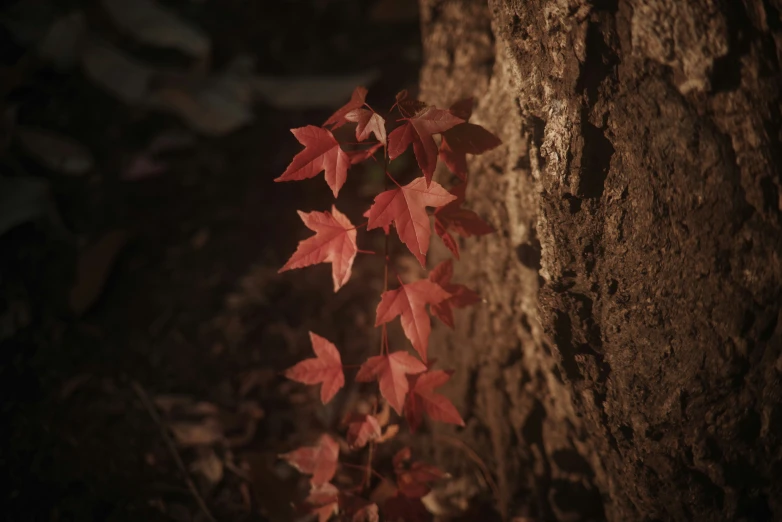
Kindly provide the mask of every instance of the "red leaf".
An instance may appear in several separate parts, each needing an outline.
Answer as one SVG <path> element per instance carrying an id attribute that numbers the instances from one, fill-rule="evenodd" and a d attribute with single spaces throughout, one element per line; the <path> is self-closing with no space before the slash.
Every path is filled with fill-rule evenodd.
<path id="1" fill-rule="evenodd" d="M 462 208 L 465 198 L 466 184 L 462 183 L 452 188 L 450 192 L 456 198 L 449 203 L 435 210 L 435 231 L 458 260 L 459 256 L 458 247 L 453 237 L 447 231 L 452 230 L 464 237 L 480 236 L 495 232 L 494 228 L 483 220 L 473 211 Z"/>
<path id="2" fill-rule="evenodd" d="M 339 491 L 335 486 L 330 483 L 326 483 L 321 485 L 312 487 L 309 495 L 305 501 L 312 506 L 310 513 L 317 514 L 319 522 L 327 522 L 332 516 L 338 512 Z"/>
<path id="3" fill-rule="evenodd" d="M 425 103 L 409 96 L 409 92 L 405 89 L 396 94 L 396 105 L 399 107 L 400 111 L 404 117 L 411 117 L 425 109 L 427 107 Z"/>
<path id="4" fill-rule="evenodd" d="M 459 253 L 459 249 L 458 244 L 451 234 L 446 229 L 439 219 L 435 218 L 435 233 L 440 237 L 444 244 L 452 253 L 457 260 L 460 259 Z"/>
<path id="5" fill-rule="evenodd" d="M 412 142 L 417 161 L 425 177 L 427 186 L 431 183 L 438 157 L 437 146 L 432 135 L 444 132 L 465 121 L 446 110 L 429 108 L 409 119 L 401 126 L 392 131 L 389 137 L 388 147 L 389 157 L 392 160 L 402 154 Z"/>
<path id="6" fill-rule="evenodd" d="M 312 385 L 322 383 L 321 390 L 321 399 L 324 404 L 328 403 L 344 385 L 344 375 L 340 355 L 335 345 L 324 338 L 310 332 L 310 337 L 313 349 L 317 357 L 304 360 L 285 371 L 285 376 L 290 379 L 305 384 Z"/>
<path id="7" fill-rule="evenodd" d="M 382 148 L 384 144 L 380 143 L 377 143 L 368 148 L 369 149 L 350 151 L 346 151 L 346 153 L 350 159 L 351 165 L 357 164 L 362 162 L 372 157 L 378 149 Z"/>
<path id="8" fill-rule="evenodd" d="M 499 138 L 481 126 L 466 122 L 472 113 L 473 99 L 469 98 L 455 103 L 449 110 L 454 116 L 463 119 L 465 123 L 455 126 L 443 133 L 440 149 L 440 157 L 454 174 L 464 181 L 467 176 L 466 154 L 481 154 L 497 147 L 502 143 Z"/>
<path id="9" fill-rule="evenodd" d="M 356 130 L 356 137 L 358 141 L 362 141 L 367 140 L 370 134 L 374 134 L 376 139 L 385 146 L 387 138 L 386 134 L 385 121 L 381 116 L 374 112 L 366 109 L 355 109 L 346 114 L 345 120 L 358 123 Z"/>
<path id="10" fill-rule="evenodd" d="M 413 498 L 420 498 L 428 494 L 431 490 L 428 483 L 447 477 L 447 474 L 438 469 L 437 467 L 420 462 L 413 462 L 407 466 L 407 462 L 411 457 L 411 453 L 410 448 L 404 448 L 397 453 L 393 458 L 393 463 L 397 479 L 397 485 L 401 494 Z"/>
<path id="11" fill-rule="evenodd" d="M 421 423 L 424 411 L 432 420 L 463 426 L 464 422 L 456 408 L 445 396 L 435 393 L 434 389 L 440 387 L 450 379 L 452 373 L 441 370 L 436 370 L 409 377 L 410 389 L 405 406 L 405 413 L 411 432 L 415 432 Z"/>
<path id="12" fill-rule="evenodd" d="M 471 117 L 473 110 L 474 98 L 470 97 L 458 101 L 453 104 L 448 110 L 457 117 L 462 119 L 466 121 Z"/>
<path id="13" fill-rule="evenodd" d="M 356 377 L 356 382 L 369 382 L 373 380 L 378 380 L 381 394 L 398 414 L 401 414 L 409 385 L 405 375 L 426 372 L 426 366 L 420 361 L 405 351 L 399 351 L 388 355 L 373 356 L 363 363 Z"/>
<path id="14" fill-rule="evenodd" d="M 389 522 L 432 522 L 433 516 L 426 508 L 419 498 L 412 498 L 399 494 L 386 500 L 383 506 L 383 511 L 385 519 Z"/>
<path id="15" fill-rule="evenodd" d="M 399 315 L 404 332 L 424 362 L 427 358 L 428 340 L 431 330 L 431 325 L 429 316 L 425 309 L 426 304 L 435 305 L 447 299 L 451 296 L 437 284 L 427 280 L 419 280 L 409 284 L 402 284 L 399 288 L 383 292 L 377 310 L 376 327 L 390 321 Z"/>
<path id="16" fill-rule="evenodd" d="M 381 428 L 376 418 L 371 415 L 356 415 L 350 421 L 348 426 L 347 437 L 348 444 L 353 448 L 362 448 L 371 440 L 378 439 L 381 435 Z"/>
<path id="17" fill-rule="evenodd" d="M 424 267 L 425 257 L 428 250 L 431 231 L 430 222 L 425 207 L 441 207 L 455 200 L 456 196 L 449 193 L 435 181 L 428 187 L 424 178 L 420 176 L 406 186 L 383 192 L 374 198 L 374 202 L 369 211 L 368 231 L 379 227 L 388 227 L 393 221 L 400 239 L 410 250 Z"/>
<path id="18" fill-rule="evenodd" d="M 302 473 L 313 475 L 310 481 L 312 485 L 317 486 L 322 485 L 328 482 L 332 479 L 336 472 L 339 453 L 339 445 L 329 435 L 325 434 L 320 437 L 316 446 L 312 447 L 303 447 L 288 453 L 278 456 L 286 461 Z"/>
<path id="19" fill-rule="evenodd" d="M 347 113 L 364 105 L 367 93 L 367 89 L 363 87 L 356 87 L 353 92 L 350 101 L 345 105 L 336 111 L 324 124 L 324 126 L 332 126 L 332 130 L 338 128 L 346 123 L 345 116 Z"/>
<path id="20" fill-rule="evenodd" d="M 297 249 L 285 265 L 280 269 L 278 273 L 293 269 L 301 268 L 324 262 L 332 263 L 332 274 L 335 293 L 350 279 L 353 263 L 357 253 L 356 237 L 357 233 L 355 228 L 345 215 L 332 206 L 332 213 L 315 211 L 308 213 L 298 211 L 303 223 L 317 234 L 300 242 Z"/>
<path id="21" fill-rule="evenodd" d="M 353 522 L 379 522 L 378 505 L 373 503 L 363 507 L 358 511 L 354 514 L 351 520 Z"/>
<path id="22" fill-rule="evenodd" d="M 449 259 L 441 263 L 430 272 L 429 276 L 429 280 L 441 286 L 446 292 L 450 294 L 449 298 L 431 306 L 430 308 L 432 315 L 437 317 L 450 328 L 454 328 L 454 324 L 452 308 L 463 308 L 481 302 L 481 298 L 477 293 L 463 285 L 459 284 L 452 284 L 450 281 L 453 274 L 453 269 L 452 260 Z"/>
<path id="23" fill-rule="evenodd" d="M 275 182 L 301 180 L 311 178 L 325 170 L 325 178 L 335 197 L 346 180 L 348 167 L 351 162 L 347 153 L 340 148 L 339 144 L 330 131 L 312 125 L 290 130 L 299 142 L 306 148 L 296 155 L 291 163 L 283 174 L 274 180 Z"/>

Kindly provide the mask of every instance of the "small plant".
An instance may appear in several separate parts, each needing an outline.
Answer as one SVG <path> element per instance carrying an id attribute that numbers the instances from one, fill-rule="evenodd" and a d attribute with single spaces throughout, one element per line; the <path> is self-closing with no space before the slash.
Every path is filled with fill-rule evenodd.
<path id="1" fill-rule="evenodd" d="M 310 179 L 325 171 L 325 179 L 336 198 L 346 180 L 349 166 L 374 159 L 382 148 L 382 164 L 386 178 L 386 190 L 377 195 L 364 216 L 368 220 L 356 226 L 333 205 L 330 211 L 299 212 L 302 222 L 316 234 L 302 241 L 280 272 L 321 263 L 331 263 L 335 293 L 349 281 L 357 254 L 375 254 L 357 248 L 358 230 L 365 227 L 367 232 L 380 228 L 385 235 L 384 289 L 377 308 L 375 326 L 381 328 L 379 353 L 361 364 L 355 377 L 356 382 L 378 382 L 380 396 L 399 416 L 404 415 L 412 433 L 419 427 L 425 414 L 433 420 L 464 426 L 464 421 L 450 400 L 434 391 L 449 380 L 453 371 L 431 369 L 435 361 L 427 358 L 431 326 L 429 312 L 451 328 L 455 327 L 452 309 L 479 303 L 479 295 L 462 285 L 451 282 L 453 267 L 450 259 L 431 270 L 427 279 L 405 282 L 397 275 L 395 288 L 391 288 L 389 272 L 394 272 L 389 247 L 392 226 L 397 236 L 424 268 L 432 231 L 426 207 L 434 208 L 435 232 L 458 260 L 458 245 L 451 232 L 466 237 L 491 233 L 494 229 L 473 212 L 463 207 L 467 177 L 466 154 L 480 154 L 500 145 L 500 140 L 482 127 L 468 122 L 472 112 L 472 99 L 461 100 L 446 110 L 429 106 L 400 92 L 389 114 L 398 113 L 397 126 L 388 134 L 388 115 L 382 116 L 366 103 L 367 90 L 359 86 L 349 102 L 328 119 L 321 128 L 313 125 L 291 130 L 304 148 L 275 182 Z M 423 521 L 431 518 L 420 499 L 430 491 L 430 484 L 445 475 L 441 470 L 422 462 L 412 461 L 410 448 L 399 450 L 393 458 L 394 480 L 384 477 L 373 468 L 374 447 L 389 440 L 398 432 L 398 425 L 387 426 L 390 412 L 378 413 L 379 397 L 371 414 L 352 413 L 347 420 L 346 441 L 352 451 L 366 451 L 366 465 L 341 464 L 347 468 L 356 468 L 362 479 L 352 487 L 339 489 L 331 483 L 339 464 L 340 445 L 329 435 L 324 433 L 313 447 L 303 447 L 280 456 L 303 473 L 311 475 L 307 509 L 324 522 L 336 515 L 354 522 L 386 520 Z M 344 368 L 337 347 L 327 339 L 309 332 L 315 357 L 300 362 L 286 371 L 287 378 L 309 385 L 321 384 L 320 399 L 327 404 L 345 384 Z M 389 173 L 389 163 L 399 157 L 411 144 L 422 175 L 403 185 Z M 404 349 L 391 349 L 386 325 L 397 317 L 418 358 Z M 392 485 L 396 494 L 383 502 L 382 509 L 366 498 L 374 476 Z M 439 156 L 461 182 L 449 191 L 433 179 Z M 350 122 L 355 124 L 356 143 L 339 143 L 332 131 Z M 440 135 L 439 149 L 434 137 Z"/>

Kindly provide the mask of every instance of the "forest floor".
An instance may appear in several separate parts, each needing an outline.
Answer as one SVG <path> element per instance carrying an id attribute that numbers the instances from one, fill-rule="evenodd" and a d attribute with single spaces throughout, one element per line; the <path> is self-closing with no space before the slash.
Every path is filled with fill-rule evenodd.
<path id="1" fill-rule="evenodd" d="M 0 464 L 8 479 L 0 503 L 7 520 L 80 521 L 207 520 L 175 458 L 180 455 L 197 491 L 217 520 L 293 520 L 292 503 L 302 497 L 299 476 L 276 456 L 312 439 L 313 434 L 335 426 L 349 403 L 360 396 L 351 387 L 327 408 L 316 402 L 317 391 L 286 381 L 279 372 L 311 353 L 306 332 L 313 330 L 339 344 L 348 365 L 368 350 L 363 330 L 375 344 L 369 315 L 377 300 L 377 267 L 357 268 L 352 283 L 334 295 L 327 265 L 278 275 L 277 271 L 307 232 L 295 210 L 326 210 L 333 200 L 322 179 L 300 184 L 273 184 L 299 148 L 288 129 L 322 122 L 331 111 L 302 100 L 303 109 L 254 99 L 251 121 L 230 132 L 206 133 L 176 116 L 123 103 L 79 69 L 28 68 L 28 50 L 3 31 L 3 77 L 17 86 L 6 90 L 5 109 L 14 108 L 14 129 L 45 128 L 77 141 L 90 152 L 94 164 L 87 172 L 67 175 L 45 167 L 47 151 L 30 154 L 12 131 L 2 158 L 3 176 L 43 181 L 53 192 L 58 226 L 42 226 L 39 219 L 0 232 L 0 282 L 2 415 L 3 435 Z M 253 55 L 257 72 L 282 79 L 305 74 L 338 80 L 371 71 L 370 100 L 389 107 L 397 90 L 416 86 L 421 47 L 415 5 L 387 10 L 370 8 L 371 2 L 250 2 L 223 1 L 171 3 L 184 18 L 204 29 L 212 43 L 212 69 L 223 69 L 239 54 Z M 368 203 L 367 177 L 357 173 L 345 188 L 345 197 Z M 106 37 L 105 14 L 90 5 L 84 8 L 89 26 Z M 171 58 L 138 45 L 131 49 L 136 57 Z M 145 151 L 164 141 L 171 150 L 153 159 Z M 156 413 L 162 410 L 173 437 L 162 427 Z M 114 41 L 128 49 L 126 37 Z"/>

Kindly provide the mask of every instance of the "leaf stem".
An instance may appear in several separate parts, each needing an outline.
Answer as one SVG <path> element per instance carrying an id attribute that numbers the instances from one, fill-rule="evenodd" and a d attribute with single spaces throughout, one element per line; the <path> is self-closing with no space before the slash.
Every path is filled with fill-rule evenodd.
<path id="1" fill-rule="evenodd" d="M 402 189 L 402 187 L 393 177 L 387 169 L 385 171 L 388 178 L 400 189 Z"/>

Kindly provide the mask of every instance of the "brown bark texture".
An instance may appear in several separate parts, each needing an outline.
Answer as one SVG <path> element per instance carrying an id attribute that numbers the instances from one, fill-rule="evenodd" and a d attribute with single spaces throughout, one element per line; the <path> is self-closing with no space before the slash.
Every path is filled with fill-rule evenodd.
<path id="1" fill-rule="evenodd" d="M 487 463 L 497 485 L 497 501 L 504 516 L 527 515 L 542 520 L 680 521 L 689 520 L 782 520 L 782 145 L 780 111 L 782 44 L 782 0 L 421 0 L 425 61 L 420 85 L 425 100 L 443 106 L 468 95 L 477 99 L 474 121 L 500 135 L 503 147 L 473 159 L 466 204 L 493 223 L 499 233 L 464 242 L 460 278 L 481 292 L 486 304 L 461 316 L 454 332 L 436 332 L 435 356 L 456 367 L 450 394 L 469 420 L 462 439 Z M 451 459 L 447 445 L 439 457 Z"/>

